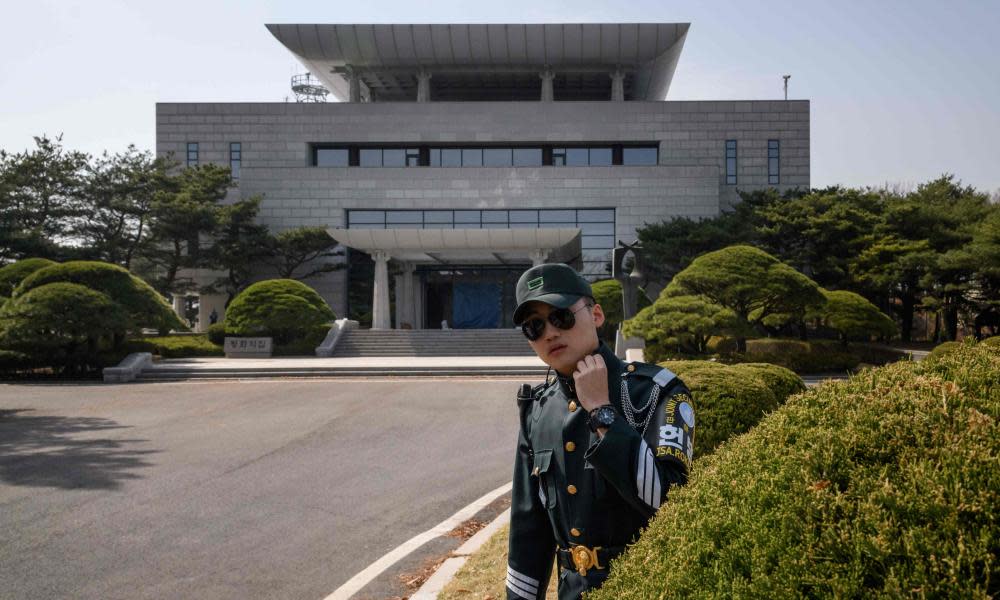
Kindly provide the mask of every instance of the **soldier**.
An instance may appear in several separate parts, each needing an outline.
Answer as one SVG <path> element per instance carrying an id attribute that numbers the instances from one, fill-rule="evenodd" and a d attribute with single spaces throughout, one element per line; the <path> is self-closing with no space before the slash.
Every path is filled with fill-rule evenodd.
<path id="1" fill-rule="evenodd" d="M 668 370 L 652 364 L 623 362 L 598 338 L 597 328 L 606 320 L 602 309 L 594 300 L 590 284 L 566 264 L 543 264 L 527 270 L 517 282 L 515 318 L 536 354 L 556 372 L 556 378 L 533 388 L 524 383 L 519 394 L 520 429 L 514 469 L 506 590 L 508 600 L 545 598 L 554 556 L 560 567 L 558 586 L 560 600 L 580 598 L 582 592 L 599 587 L 608 576 L 608 563 L 635 539 L 667 497 L 669 487 L 686 483 L 692 459 L 695 421 L 691 396 L 683 382 Z"/>

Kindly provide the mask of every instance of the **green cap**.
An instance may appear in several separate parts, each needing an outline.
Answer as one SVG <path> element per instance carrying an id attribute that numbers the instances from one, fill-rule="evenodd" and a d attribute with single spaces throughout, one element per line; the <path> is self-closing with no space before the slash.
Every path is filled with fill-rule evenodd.
<path id="1" fill-rule="evenodd" d="M 559 308 L 568 308 L 582 297 L 594 298 L 590 284 L 570 266 L 560 263 L 548 263 L 535 266 L 524 272 L 519 279 L 516 286 L 516 297 L 517 305 L 513 317 L 514 324 L 519 325 L 527 315 L 526 305 L 533 301 L 543 302 Z"/>

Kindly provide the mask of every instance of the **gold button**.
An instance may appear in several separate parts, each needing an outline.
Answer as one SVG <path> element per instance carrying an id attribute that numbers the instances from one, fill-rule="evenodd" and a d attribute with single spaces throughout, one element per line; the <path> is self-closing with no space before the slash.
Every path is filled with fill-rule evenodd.
<path id="1" fill-rule="evenodd" d="M 629 364 L 627 367 L 627 371 L 630 372 L 634 372 L 636 367 L 632 364 Z"/>
<path id="2" fill-rule="evenodd" d="M 570 441 L 565 444 L 565 448 L 567 452 L 573 452 L 575 449 L 575 443 L 571 441 Z"/>
<path id="3" fill-rule="evenodd" d="M 573 495 L 577 493 L 577 488 L 573 485 L 568 485 L 567 490 L 570 495 Z"/>
<path id="4" fill-rule="evenodd" d="M 582 534 L 581 533 L 578 529 L 574 528 L 573 527 L 570 531 L 571 535 L 573 535 L 574 537 L 578 537 Z"/>
<path id="5" fill-rule="evenodd" d="M 577 409 L 577 405 L 575 401 L 571 401 L 568 406 L 568 408 L 569 412 L 573 412 Z"/>

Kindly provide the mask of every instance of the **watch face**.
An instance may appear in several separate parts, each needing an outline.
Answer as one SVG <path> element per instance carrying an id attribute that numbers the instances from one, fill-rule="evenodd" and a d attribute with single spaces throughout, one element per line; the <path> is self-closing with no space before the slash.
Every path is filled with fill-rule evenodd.
<path id="1" fill-rule="evenodd" d="M 601 427 L 610 427 L 614 422 L 616 418 L 616 413 L 612 407 L 606 405 L 597 409 L 593 415 L 592 424 L 592 428 Z"/>

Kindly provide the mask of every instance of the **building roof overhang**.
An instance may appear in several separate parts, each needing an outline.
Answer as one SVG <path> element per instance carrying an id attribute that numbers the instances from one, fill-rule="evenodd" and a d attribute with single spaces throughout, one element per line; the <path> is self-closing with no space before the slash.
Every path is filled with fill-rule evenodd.
<path id="1" fill-rule="evenodd" d="M 542 252 L 546 260 L 557 262 L 579 263 L 581 254 L 580 228 L 500 229 L 352 229 L 330 228 L 327 232 L 341 245 L 368 253 L 385 252 L 390 258 L 405 262 L 446 265 L 473 264 L 523 264 L 532 262 L 532 253 Z"/>
<path id="2" fill-rule="evenodd" d="M 618 69 L 624 73 L 626 100 L 665 100 L 690 23 L 589 23 L 581 24 L 274 24 L 265 25 L 338 100 L 349 99 L 348 70 L 357 74 L 367 96 L 378 101 L 415 100 L 418 74 L 422 71 L 432 76 L 432 100 L 475 99 L 538 100 L 541 71 L 553 71 L 556 99 L 605 100 L 610 93 L 609 75 Z"/>

